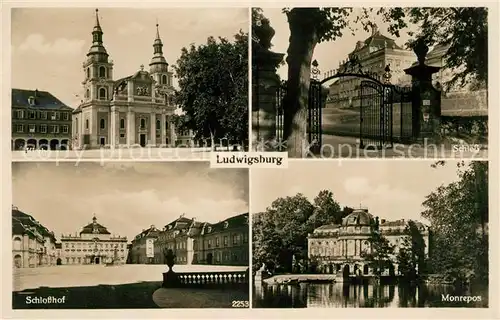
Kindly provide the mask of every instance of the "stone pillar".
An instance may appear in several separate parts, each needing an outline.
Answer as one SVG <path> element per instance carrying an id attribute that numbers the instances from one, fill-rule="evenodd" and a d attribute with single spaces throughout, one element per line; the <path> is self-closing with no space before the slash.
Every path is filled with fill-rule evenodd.
<path id="1" fill-rule="evenodd" d="M 261 151 L 272 150 L 276 137 L 276 107 L 278 102 L 277 95 L 277 91 L 280 85 L 280 80 L 276 72 L 278 66 L 283 60 L 284 54 L 270 51 L 271 40 L 275 32 L 267 19 L 263 19 L 261 25 L 253 28 L 253 33 L 259 38 L 259 42 L 253 42 L 252 47 L 252 131 L 253 149 Z"/>
<path id="2" fill-rule="evenodd" d="M 149 144 L 152 146 L 156 146 L 156 113 L 152 112 L 150 116 L 150 140 Z"/>
<path id="3" fill-rule="evenodd" d="M 133 83 L 130 81 L 129 80 L 127 87 L 127 101 L 129 102 L 133 102 L 134 100 L 134 92 Z"/>
<path id="4" fill-rule="evenodd" d="M 431 143 L 436 143 L 440 138 L 441 96 L 441 92 L 435 88 L 432 83 L 432 75 L 440 70 L 440 67 L 429 66 L 425 64 L 425 59 L 429 49 L 422 39 L 416 41 L 414 51 L 418 58 L 418 62 L 409 68 L 403 71 L 412 77 L 413 97 L 413 137 L 423 142 L 426 138 Z"/>
<path id="5" fill-rule="evenodd" d="M 176 146 L 176 139 L 175 126 L 173 122 L 171 121 L 172 119 L 172 117 L 169 117 L 169 141 L 171 146 L 174 147 Z"/>
<path id="6" fill-rule="evenodd" d="M 110 130 L 109 134 L 110 144 L 112 148 L 115 148 L 119 143 L 119 141 L 117 141 L 117 133 L 119 137 L 119 133 L 117 132 L 119 127 L 119 123 L 117 123 L 118 120 L 116 107 L 112 105 L 111 109 Z"/>
<path id="7" fill-rule="evenodd" d="M 166 122 L 166 116 L 164 112 L 161 115 L 160 131 L 161 141 L 160 146 L 165 145 L 166 141 L 166 129 L 167 131 Z"/>
<path id="8" fill-rule="evenodd" d="M 127 115 L 127 146 L 131 146 L 136 143 L 135 142 L 135 130 L 136 132 L 135 123 L 135 113 L 130 109 L 129 108 Z"/>

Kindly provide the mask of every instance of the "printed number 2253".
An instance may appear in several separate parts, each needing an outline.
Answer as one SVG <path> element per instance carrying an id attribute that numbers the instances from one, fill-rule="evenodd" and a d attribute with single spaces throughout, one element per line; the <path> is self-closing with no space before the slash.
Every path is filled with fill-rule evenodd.
<path id="1" fill-rule="evenodd" d="M 249 301 L 232 301 L 232 307 L 235 308 L 249 308 Z"/>

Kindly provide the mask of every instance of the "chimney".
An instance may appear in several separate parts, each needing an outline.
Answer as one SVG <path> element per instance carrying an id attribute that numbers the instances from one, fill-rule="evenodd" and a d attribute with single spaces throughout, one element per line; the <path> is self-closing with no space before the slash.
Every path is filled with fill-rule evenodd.
<path id="1" fill-rule="evenodd" d="M 378 27 L 374 22 L 371 27 L 372 27 L 372 32 L 371 36 L 373 36 L 379 33 Z"/>

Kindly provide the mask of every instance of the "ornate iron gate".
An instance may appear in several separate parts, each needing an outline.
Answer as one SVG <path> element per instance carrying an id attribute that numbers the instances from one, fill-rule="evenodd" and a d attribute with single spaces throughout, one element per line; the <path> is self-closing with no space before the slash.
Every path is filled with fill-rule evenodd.
<path id="1" fill-rule="evenodd" d="M 379 148 L 388 147 L 392 147 L 393 142 L 392 137 L 392 98 L 393 90 L 391 85 L 384 85 L 371 81 L 361 81 L 360 88 L 360 148 L 370 147 Z"/>
<path id="2" fill-rule="evenodd" d="M 311 145 L 309 149 L 311 152 L 316 153 L 320 152 L 322 144 L 322 111 L 323 103 L 322 86 L 320 82 L 314 79 L 311 79 L 309 91 L 308 116 L 308 140 Z"/>
<path id="3" fill-rule="evenodd" d="M 276 102 L 275 108 L 276 110 L 276 133 L 277 147 L 277 151 L 286 151 L 285 148 L 283 132 L 284 128 L 284 107 L 283 102 L 287 89 L 286 82 L 282 82 L 278 87 L 275 100 Z"/>

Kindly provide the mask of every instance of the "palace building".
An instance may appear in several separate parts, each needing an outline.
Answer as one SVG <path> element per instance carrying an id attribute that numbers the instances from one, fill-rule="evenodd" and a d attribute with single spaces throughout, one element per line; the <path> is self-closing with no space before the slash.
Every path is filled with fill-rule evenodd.
<path id="1" fill-rule="evenodd" d="M 407 86 L 411 84 L 411 77 L 405 74 L 404 70 L 412 65 L 416 60 L 416 56 L 412 51 L 406 50 L 401 47 L 392 39 L 381 34 L 376 25 L 373 25 L 371 36 L 363 41 L 358 41 L 355 48 L 348 56 L 348 58 L 356 56 L 362 67 L 362 71 L 376 74 L 380 76 L 384 75 L 385 67 L 389 65 L 392 77 L 390 83 L 401 86 Z M 360 107 L 359 94 L 359 85 L 363 79 L 358 77 L 347 76 L 340 78 L 335 82 L 329 86 L 329 95 L 327 99 L 326 107 L 341 108 Z M 342 70 L 349 67 L 349 59 L 340 63 L 338 70 Z"/>
<path id="2" fill-rule="evenodd" d="M 172 117 L 176 108 L 173 101 L 174 89 L 172 82 L 173 73 L 163 55 L 163 44 L 159 34 L 158 23 L 156 37 L 153 43 L 153 55 L 149 64 L 149 71 L 145 70 L 143 65 L 131 75 L 114 81 L 113 64 L 104 45 L 103 38 L 103 32 L 99 21 L 98 10 L 96 10 L 96 21 L 92 32 L 93 42 L 82 65 L 84 98 L 73 114 L 73 133 L 76 147 L 90 149 L 105 146 L 115 147 L 122 146 L 167 146 L 175 144 L 176 134 L 172 121 Z"/>
<path id="3" fill-rule="evenodd" d="M 313 233 L 308 235 L 308 254 L 309 260 L 317 260 L 319 269 L 324 273 L 359 275 L 371 275 L 373 271 L 361 254 L 372 249 L 368 240 L 374 229 L 378 226 L 380 232 L 391 244 L 395 246 L 395 254 L 393 257 L 392 267 L 384 271 L 388 274 L 399 275 L 398 266 L 395 258 L 406 236 L 405 231 L 408 221 L 403 220 L 391 221 L 382 220 L 378 223 L 378 217 L 374 218 L 366 209 L 359 209 L 354 211 L 343 219 L 341 225 L 328 225 L 322 226 L 314 230 Z M 415 222 L 418 227 L 426 245 L 424 254 L 428 255 L 429 241 L 429 228 L 419 222 Z"/>
<path id="4" fill-rule="evenodd" d="M 73 109 L 66 105 L 49 92 L 45 91 L 20 89 L 12 89 L 11 105 L 12 115 L 12 136 L 11 138 L 12 150 L 22 150 L 26 148 L 35 149 L 68 150 L 71 146 L 72 115 Z"/>
<path id="5" fill-rule="evenodd" d="M 62 245 L 61 250 L 61 254 L 62 264 L 72 265 L 91 264 L 103 264 L 107 263 L 122 264 L 126 263 L 127 251 L 127 238 L 116 235 L 111 235 L 107 228 L 98 223 L 95 215 L 91 222 L 83 227 L 79 234 L 71 235 L 61 235 L 61 241 Z"/>
<path id="6" fill-rule="evenodd" d="M 243 213 L 214 224 L 198 221 L 181 216 L 165 226 L 161 231 L 152 226 L 136 236 L 131 245 L 130 263 L 146 263 L 165 264 L 164 254 L 166 250 L 172 250 L 176 256 L 176 264 L 244 265 L 248 265 L 249 259 L 249 234 L 248 213 Z M 154 251 L 153 259 L 148 252 Z"/>
<path id="7" fill-rule="evenodd" d="M 12 251 L 13 263 L 15 268 L 31 268 L 47 266 L 52 266 L 58 264 L 57 245 L 55 235 L 39 222 L 30 215 L 21 211 L 16 207 L 12 207 Z"/>

